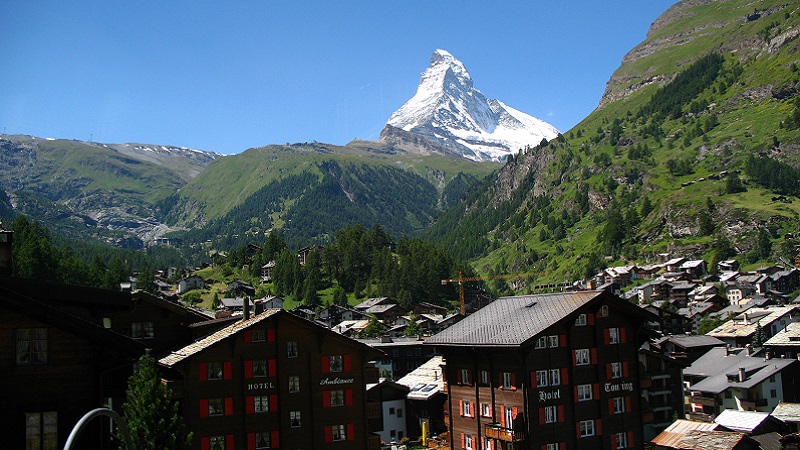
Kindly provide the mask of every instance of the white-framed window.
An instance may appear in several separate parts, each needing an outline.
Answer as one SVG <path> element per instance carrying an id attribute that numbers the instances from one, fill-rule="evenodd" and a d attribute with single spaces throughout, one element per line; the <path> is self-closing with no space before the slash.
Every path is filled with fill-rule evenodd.
<path id="1" fill-rule="evenodd" d="M 333 441 L 341 441 L 346 439 L 346 436 L 345 425 L 341 424 L 339 425 L 333 425 L 332 428 L 332 437 Z"/>
<path id="2" fill-rule="evenodd" d="M 298 342 L 294 341 L 288 341 L 287 344 L 287 357 L 290 358 L 295 358 L 299 356 L 299 349 Z"/>
<path id="3" fill-rule="evenodd" d="M 473 416 L 473 412 L 471 406 L 471 402 L 467 400 L 462 400 L 461 405 L 461 410 L 462 416 L 468 417 L 472 417 Z"/>
<path id="4" fill-rule="evenodd" d="M 608 305 L 603 305 L 600 307 L 599 314 L 598 312 L 599 317 L 608 317 L 609 313 L 609 310 Z"/>
<path id="5" fill-rule="evenodd" d="M 215 416 L 224 415 L 224 400 L 225 399 L 221 398 L 208 399 L 208 416 Z"/>
<path id="6" fill-rule="evenodd" d="M 219 380 L 223 378 L 223 362 L 209 362 L 207 365 L 207 380 Z"/>
<path id="7" fill-rule="evenodd" d="M 295 393 L 300 392 L 300 377 L 298 376 L 289 376 L 288 378 L 289 388 L 289 392 L 291 393 Z"/>
<path id="8" fill-rule="evenodd" d="M 560 347 L 559 346 L 559 336 L 557 335 L 552 335 L 548 337 L 548 339 L 549 347 L 554 348 Z"/>
<path id="9" fill-rule="evenodd" d="M 26 437 L 26 449 L 58 450 L 58 427 L 57 412 L 53 411 L 50 412 L 37 412 L 25 414 Z"/>
<path id="10" fill-rule="evenodd" d="M 154 338 L 154 327 L 153 322 L 131 322 L 131 337 L 135 339 L 150 338 Z"/>
<path id="11" fill-rule="evenodd" d="M 620 333 L 619 328 L 614 327 L 616 328 L 610 328 L 608 329 L 609 335 L 609 343 L 612 344 L 616 344 L 620 343 Z"/>
<path id="12" fill-rule="evenodd" d="M 611 365 L 611 378 L 613 379 L 622 378 L 623 374 L 622 363 L 620 362 L 612 362 Z"/>
<path id="13" fill-rule="evenodd" d="M 561 372 L 560 369 L 550 369 L 549 372 L 550 385 L 553 386 L 557 386 L 561 384 L 560 375 Z"/>
<path id="14" fill-rule="evenodd" d="M 554 423 L 558 421 L 557 406 L 546 406 L 545 408 L 544 406 L 545 418 L 545 423 Z"/>
<path id="15" fill-rule="evenodd" d="M 625 449 L 629 446 L 627 433 L 623 432 L 621 433 L 616 433 L 617 449 Z"/>
<path id="16" fill-rule="evenodd" d="M 506 389 L 511 389 L 515 387 L 513 384 L 512 379 L 512 373 L 510 372 L 503 372 L 503 388 Z"/>
<path id="17" fill-rule="evenodd" d="M 546 450 L 559 450 L 559 444 L 557 443 L 548 443 L 546 447 Z"/>
<path id="18" fill-rule="evenodd" d="M 578 401 L 588 401 L 593 399 L 593 389 L 591 384 L 583 384 L 577 386 L 577 391 Z"/>
<path id="19" fill-rule="evenodd" d="M 16 361 L 17 365 L 35 365 L 47 363 L 47 328 L 29 328 L 25 329 L 16 329 Z"/>
<path id="20" fill-rule="evenodd" d="M 341 406 L 345 406 L 345 399 L 344 390 L 331 390 L 330 393 L 330 403 L 332 407 Z"/>
<path id="21" fill-rule="evenodd" d="M 486 417 L 490 417 L 492 416 L 491 411 L 491 405 L 488 403 L 482 403 L 481 406 L 481 416 Z"/>
<path id="22" fill-rule="evenodd" d="M 465 434 L 465 450 L 473 450 L 474 448 L 474 444 L 472 435 L 467 434 L 466 436 Z"/>
<path id="23" fill-rule="evenodd" d="M 271 448 L 271 432 L 255 432 L 256 450 L 267 449 Z"/>
<path id="24" fill-rule="evenodd" d="M 333 355 L 329 357 L 329 368 L 330 372 L 343 372 L 343 355 Z"/>
<path id="25" fill-rule="evenodd" d="M 209 438 L 210 446 L 210 450 L 225 450 L 226 436 L 213 436 Z"/>
<path id="26" fill-rule="evenodd" d="M 623 397 L 614 397 L 613 400 L 614 414 L 620 414 L 625 412 L 625 398 Z"/>
<path id="27" fill-rule="evenodd" d="M 537 382 L 537 386 L 541 387 L 548 386 L 548 371 L 546 370 L 539 370 L 536 372 Z"/>
<path id="28" fill-rule="evenodd" d="M 461 380 L 462 384 L 471 384 L 470 375 L 470 370 L 468 369 L 461 369 Z"/>
<path id="29" fill-rule="evenodd" d="M 257 413 L 263 413 L 269 411 L 269 396 L 266 395 L 262 396 L 254 396 L 254 411 Z"/>
<path id="30" fill-rule="evenodd" d="M 485 370 L 481 370 L 480 373 L 480 378 L 481 384 L 486 385 L 490 384 L 489 383 L 489 371 Z"/>
<path id="31" fill-rule="evenodd" d="M 299 411 L 290 411 L 290 427 L 293 428 L 297 428 L 301 427 L 301 412 Z"/>
<path id="32" fill-rule="evenodd" d="M 587 365 L 591 364 L 590 353 L 589 349 L 576 349 L 575 354 L 576 365 Z"/>
<path id="33" fill-rule="evenodd" d="M 584 314 L 581 314 L 576 318 L 575 323 L 576 326 L 583 326 L 587 325 L 587 316 L 584 312 Z"/>
<path id="34" fill-rule="evenodd" d="M 536 343 L 535 348 L 539 349 L 548 347 L 547 346 L 547 336 L 542 336 L 537 339 Z"/>
<path id="35" fill-rule="evenodd" d="M 580 422 L 580 436 L 582 437 L 595 436 L 595 425 L 594 420 L 585 420 Z"/>
<path id="36" fill-rule="evenodd" d="M 265 330 L 252 330 L 251 333 L 251 341 L 254 342 L 262 342 L 266 340 L 266 335 Z"/>

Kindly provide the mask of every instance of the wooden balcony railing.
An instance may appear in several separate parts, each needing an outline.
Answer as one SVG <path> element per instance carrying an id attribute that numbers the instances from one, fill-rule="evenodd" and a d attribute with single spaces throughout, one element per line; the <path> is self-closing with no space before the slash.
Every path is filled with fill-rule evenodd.
<path id="1" fill-rule="evenodd" d="M 519 442 L 525 440 L 525 433 L 523 429 L 518 429 L 502 427 L 500 424 L 494 423 L 486 424 L 484 427 L 485 437 L 496 439 L 507 442 Z"/>

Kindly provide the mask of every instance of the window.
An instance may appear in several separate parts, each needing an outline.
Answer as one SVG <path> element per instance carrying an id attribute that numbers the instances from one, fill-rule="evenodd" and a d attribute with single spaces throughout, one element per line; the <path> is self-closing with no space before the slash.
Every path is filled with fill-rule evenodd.
<path id="1" fill-rule="evenodd" d="M 290 358 L 295 358 L 299 356 L 298 343 L 299 342 L 294 341 L 290 341 L 288 342 L 287 343 L 287 357 Z"/>
<path id="2" fill-rule="evenodd" d="M 481 384 L 486 385 L 490 384 L 489 383 L 489 372 L 485 370 L 481 370 L 480 373 L 481 380 Z"/>
<path id="3" fill-rule="evenodd" d="M 617 397 L 613 398 L 613 413 L 616 414 L 620 414 L 625 412 L 625 398 L 623 397 Z"/>
<path id="4" fill-rule="evenodd" d="M 557 443 L 550 443 L 546 445 L 546 450 L 559 450 L 559 444 Z"/>
<path id="5" fill-rule="evenodd" d="M 494 450 L 493 447 L 493 441 L 494 440 L 486 438 L 488 439 L 485 439 L 485 449 L 483 450 Z"/>
<path id="6" fill-rule="evenodd" d="M 299 411 L 290 411 L 290 427 L 293 428 L 297 428 L 301 427 L 301 412 Z"/>
<path id="7" fill-rule="evenodd" d="M 620 341 L 620 333 L 619 328 L 609 328 L 608 333 L 609 331 L 609 344 L 618 344 Z"/>
<path id="8" fill-rule="evenodd" d="M 395 413 L 395 409 L 394 407 L 390 407 L 389 410 L 389 415 L 394 415 Z"/>
<path id="9" fill-rule="evenodd" d="M 585 420 L 580 422 L 580 437 L 594 436 L 595 433 L 594 420 Z"/>
<path id="10" fill-rule="evenodd" d="M 344 440 L 346 439 L 345 426 L 345 425 L 341 424 L 343 425 L 336 425 L 332 426 L 332 439 L 335 441 L 339 441 Z"/>
<path id="11" fill-rule="evenodd" d="M 470 373 L 469 369 L 461 369 L 461 380 L 462 384 L 470 384 Z"/>
<path id="12" fill-rule="evenodd" d="M 617 378 L 621 378 L 622 376 L 622 363 L 618 362 L 614 362 L 612 363 L 611 364 L 611 378 L 615 379 Z"/>
<path id="13" fill-rule="evenodd" d="M 253 377 L 265 377 L 268 375 L 267 364 L 267 360 L 253 360 Z"/>
<path id="14" fill-rule="evenodd" d="M 616 449 L 623 449 L 628 448 L 629 442 L 628 444 L 628 440 L 627 433 L 623 432 L 621 433 L 616 433 L 616 443 L 617 441 Z"/>
<path id="15" fill-rule="evenodd" d="M 226 440 L 225 436 L 213 436 L 209 438 L 210 446 L 210 450 L 225 450 L 225 446 Z"/>
<path id="16" fill-rule="evenodd" d="M 592 392 L 592 385 L 590 384 L 577 385 L 577 393 L 578 401 L 585 401 L 592 400 L 593 397 Z"/>
<path id="17" fill-rule="evenodd" d="M 257 413 L 269 412 L 269 396 L 254 396 L 254 411 Z"/>
<path id="18" fill-rule="evenodd" d="M 770 392 L 770 397 L 773 398 L 777 398 L 777 393 L 776 389 L 771 389 Z"/>
<path id="19" fill-rule="evenodd" d="M 599 311 L 598 316 L 601 317 L 608 317 L 609 313 L 608 305 L 602 305 Z"/>
<path id="20" fill-rule="evenodd" d="M 345 401 L 344 390 L 334 390 L 330 391 L 330 399 L 332 407 L 341 406 L 345 406 Z"/>
<path id="21" fill-rule="evenodd" d="M 256 449 L 271 449 L 271 432 L 256 432 L 255 435 L 256 445 Z"/>
<path id="22" fill-rule="evenodd" d="M 471 402 L 466 400 L 462 400 L 461 404 L 462 408 L 462 416 L 468 417 L 472 417 L 473 414 L 471 406 Z"/>
<path id="23" fill-rule="evenodd" d="M 265 331 L 263 330 L 252 330 L 251 333 L 251 341 L 254 342 L 262 342 L 266 340 L 265 337 Z"/>
<path id="24" fill-rule="evenodd" d="M 207 380 L 218 380 L 223 379 L 223 362 L 211 362 L 207 364 Z"/>
<path id="25" fill-rule="evenodd" d="M 342 355 L 333 355 L 329 357 L 329 366 L 330 372 L 343 372 L 343 359 Z"/>
<path id="26" fill-rule="evenodd" d="M 590 354 L 589 349 L 579 349 L 575 351 L 575 355 L 576 365 L 587 365 L 591 363 L 590 358 Z"/>
<path id="27" fill-rule="evenodd" d="M 148 338 L 154 338 L 154 329 L 153 322 L 132 322 L 131 325 L 131 337 L 135 339 Z"/>
<path id="28" fill-rule="evenodd" d="M 29 329 L 18 329 L 16 332 L 16 361 L 18 365 L 35 365 L 47 363 L 47 328 L 31 328 Z"/>
<path id="29" fill-rule="evenodd" d="M 540 348 L 546 348 L 547 344 L 547 338 L 546 336 L 542 336 L 538 338 L 536 343 L 535 348 L 539 349 Z"/>
<path id="30" fill-rule="evenodd" d="M 464 446 L 465 450 L 473 450 L 473 437 L 470 435 L 465 435 L 464 438 Z"/>
<path id="31" fill-rule="evenodd" d="M 224 400 L 225 399 L 221 398 L 208 399 L 208 415 L 213 416 L 224 415 Z"/>
<path id="32" fill-rule="evenodd" d="M 398 418 L 402 418 L 403 416 L 403 409 L 401 408 L 397 408 L 397 412 L 396 414 Z"/>
<path id="33" fill-rule="evenodd" d="M 537 386 L 541 387 L 548 386 L 548 376 L 547 370 L 540 370 L 536 372 L 537 380 Z"/>
<path id="34" fill-rule="evenodd" d="M 560 375 L 560 369 L 550 369 L 549 372 L 549 377 L 550 385 L 553 386 L 557 386 L 561 384 Z"/>
<path id="35" fill-rule="evenodd" d="M 548 337 L 549 347 L 554 348 L 560 347 L 559 346 L 559 336 L 557 335 L 552 335 Z"/>
<path id="36" fill-rule="evenodd" d="M 544 406 L 545 418 L 545 423 L 553 423 L 557 422 L 558 419 L 557 414 L 557 406 L 546 406 L 545 408 Z"/>
<path id="37" fill-rule="evenodd" d="M 491 408 L 490 404 L 486 403 L 482 403 L 481 406 L 481 416 L 486 417 L 491 417 Z"/>
<path id="38" fill-rule="evenodd" d="M 585 314 L 581 314 L 576 318 L 575 322 L 575 326 L 583 326 L 587 325 L 587 315 Z"/>
<path id="39" fill-rule="evenodd" d="M 514 387 L 512 377 L 512 373 L 508 372 L 503 372 L 503 388 L 506 389 L 513 389 Z"/>
<path id="40" fill-rule="evenodd" d="M 300 392 L 300 377 L 298 376 L 289 376 L 288 383 L 289 381 L 289 392 L 291 393 L 295 393 Z"/>
<path id="41" fill-rule="evenodd" d="M 26 449 L 45 450 L 54 450 L 58 449 L 57 423 L 57 412 L 38 412 L 25 414 L 26 426 Z"/>

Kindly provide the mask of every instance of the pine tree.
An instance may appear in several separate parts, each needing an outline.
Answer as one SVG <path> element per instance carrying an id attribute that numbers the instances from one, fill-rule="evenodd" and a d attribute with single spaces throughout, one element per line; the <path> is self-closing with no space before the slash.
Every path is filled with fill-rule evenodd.
<path id="1" fill-rule="evenodd" d="M 133 374 L 129 379 L 126 394 L 128 399 L 123 406 L 123 417 L 129 428 L 134 448 L 142 450 L 156 450 L 189 449 L 193 435 L 187 431 L 182 417 L 179 413 L 178 404 L 171 399 L 172 395 L 170 389 L 162 383 L 156 369 L 155 361 L 148 350 L 139 360 Z"/>

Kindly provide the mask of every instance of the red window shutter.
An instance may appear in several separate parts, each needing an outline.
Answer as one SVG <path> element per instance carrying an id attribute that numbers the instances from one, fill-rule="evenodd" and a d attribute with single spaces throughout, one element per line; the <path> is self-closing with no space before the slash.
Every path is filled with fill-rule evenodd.
<path id="1" fill-rule="evenodd" d="M 628 377 L 628 362 L 623 362 L 622 365 L 623 365 L 622 370 L 623 368 L 623 377 Z"/>
<path id="2" fill-rule="evenodd" d="M 545 411 L 543 407 L 540 407 L 539 410 L 539 423 L 540 425 L 544 425 L 546 422 L 546 420 Z"/>
<path id="3" fill-rule="evenodd" d="M 354 425 L 355 424 L 351 423 L 346 425 L 346 436 L 347 440 L 355 440 L 355 436 Z"/>
<path id="4" fill-rule="evenodd" d="M 208 364 L 206 363 L 199 363 L 198 367 L 199 375 L 199 379 L 202 381 L 206 381 L 208 378 Z"/>
<path id="5" fill-rule="evenodd" d="M 475 417 L 476 415 L 475 402 L 470 402 L 470 410 L 471 416 L 469 417 Z"/>
<path id="6" fill-rule="evenodd" d="M 468 372 L 468 377 L 467 384 L 470 385 L 471 385 L 474 379 L 473 375 L 473 371 L 470 369 Z"/>
<path id="7" fill-rule="evenodd" d="M 536 372 L 534 371 L 533 373 L 532 371 L 530 375 L 531 379 L 531 387 L 535 388 L 538 386 Z"/>
<path id="8" fill-rule="evenodd" d="M 225 447 L 227 448 L 234 449 L 234 435 L 232 434 L 228 434 L 230 435 L 226 435 L 225 443 Z"/>
<path id="9" fill-rule="evenodd" d="M 578 387 L 576 384 L 574 387 L 574 401 L 578 402 Z"/>
<path id="10" fill-rule="evenodd" d="M 351 389 L 346 389 L 345 392 L 345 405 L 348 406 L 352 406 L 353 402 L 353 390 Z"/>
<path id="11" fill-rule="evenodd" d="M 596 348 L 592 348 L 590 354 L 591 352 L 591 358 L 590 363 L 592 364 L 596 364 L 598 361 L 597 354 L 597 350 Z"/>
<path id="12" fill-rule="evenodd" d="M 515 421 L 518 413 L 518 409 L 515 405 L 515 407 L 512 407 L 512 417 Z M 513 427 L 513 424 L 512 425 Z"/>
<path id="13" fill-rule="evenodd" d="M 565 442 L 561 442 L 560 444 L 559 442 L 559 450 L 566 450 L 566 444 Z"/>
<path id="14" fill-rule="evenodd" d="M 253 376 L 253 361 L 251 360 L 246 360 L 244 361 L 244 365 L 245 377 L 248 378 L 252 378 Z"/>
<path id="15" fill-rule="evenodd" d="M 633 432 L 631 431 L 632 432 L 627 432 L 628 447 L 633 448 L 637 447 L 634 445 L 633 436 Z"/>
<path id="16" fill-rule="evenodd" d="M 569 384 L 569 376 L 568 369 L 566 368 L 562 368 L 561 371 L 561 385 L 565 385 Z"/>
<path id="17" fill-rule="evenodd" d="M 626 343 L 626 328 L 622 327 L 624 328 L 620 328 L 620 340 L 622 344 Z"/>
<path id="18" fill-rule="evenodd" d="M 576 436 L 579 438 L 581 438 L 580 422 L 576 422 Z"/>
<path id="19" fill-rule="evenodd" d="M 512 390 L 516 390 L 517 389 L 516 384 L 516 373 L 514 372 L 512 372 L 510 376 L 511 376 L 511 388 Z"/>
<path id="20" fill-rule="evenodd" d="M 271 447 L 276 449 L 280 447 L 279 433 L 280 432 L 276 430 L 271 432 Z"/>
<path id="21" fill-rule="evenodd" d="M 252 342 L 252 335 L 251 331 L 246 331 L 244 334 L 244 342 L 248 342 L 246 343 Z"/>
<path id="22" fill-rule="evenodd" d="M 631 410 L 631 398 L 630 396 L 626 396 L 625 399 L 625 410 L 626 412 L 630 412 Z"/>
<path id="23" fill-rule="evenodd" d="M 600 419 L 596 419 L 595 422 L 595 434 L 598 435 L 602 435 L 602 420 Z"/>
<path id="24" fill-rule="evenodd" d="M 268 376 L 272 377 L 276 376 L 277 367 L 277 363 L 276 359 L 272 359 L 268 360 Z"/>
<path id="25" fill-rule="evenodd" d="M 612 364 L 608 363 L 606 365 L 606 377 L 607 379 L 611 379 L 613 375 L 612 366 Z"/>
<path id="26" fill-rule="evenodd" d="M 560 341 L 559 344 L 560 347 L 567 347 L 566 340 L 566 335 L 560 335 L 559 338 Z"/>
<path id="27" fill-rule="evenodd" d="M 592 313 L 587 313 L 588 326 L 589 325 L 594 325 L 595 315 Z"/>
<path id="28" fill-rule="evenodd" d="M 506 427 L 507 423 L 506 425 L 505 407 L 501 405 L 500 408 L 500 417 L 501 425 L 502 427 Z"/>
<path id="29" fill-rule="evenodd" d="M 277 412 L 279 404 L 278 403 L 278 395 L 276 394 L 271 394 L 269 397 L 269 411 L 272 412 Z"/>
<path id="30" fill-rule="evenodd" d="M 570 353 L 572 353 L 572 365 L 575 366 L 577 365 L 577 352 L 578 351 L 574 350 Z"/>
<path id="31" fill-rule="evenodd" d="M 268 342 L 274 342 L 275 340 L 275 331 L 274 329 L 271 329 L 267 330 L 267 338 Z"/>
<path id="32" fill-rule="evenodd" d="M 610 343 L 610 332 L 608 328 L 604 328 L 606 329 L 603 329 L 604 339 L 604 343 L 605 345 L 609 345 Z"/>
<path id="33" fill-rule="evenodd" d="M 330 373 L 330 360 L 329 356 L 322 356 L 321 359 L 322 373 Z"/>
<path id="34" fill-rule="evenodd" d="M 332 391 L 326 390 L 324 391 L 323 392 L 323 407 L 326 408 L 330 408 L 331 406 L 331 399 Z"/>
<path id="35" fill-rule="evenodd" d="M 593 399 L 598 400 L 599 400 L 600 396 L 600 393 L 599 384 L 594 384 L 593 387 Z"/>
<path id="36" fill-rule="evenodd" d="M 612 434 L 611 437 L 611 448 L 612 450 L 616 450 L 618 447 L 618 443 L 617 436 L 616 434 Z"/>
<path id="37" fill-rule="evenodd" d="M 352 364 L 351 355 L 344 355 L 343 358 L 343 371 L 348 372 L 352 371 Z"/>
<path id="38" fill-rule="evenodd" d="M 206 399 L 201 399 L 199 402 L 199 412 L 201 417 L 206 417 L 209 415 L 208 400 Z"/>
<path id="39" fill-rule="evenodd" d="M 210 450 L 210 437 L 201 437 L 201 450 Z"/>
<path id="40" fill-rule="evenodd" d="M 558 422 L 564 422 L 565 420 L 564 405 L 558 405 L 557 409 L 558 413 Z"/>
<path id="41" fill-rule="evenodd" d="M 248 450 L 256 450 L 256 437 L 255 433 L 249 433 L 247 434 L 248 446 Z"/>
<path id="42" fill-rule="evenodd" d="M 223 378 L 227 380 L 232 379 L 232 362 L 228 361 L 223 363 Z"/>
<path id="43" fill-rule="evenodd" d="M 613 398 L 609 398 L 608 401 L 608 410 L 609 414 L 614 414 L 614 400 Z"/>
<path id="44" fill-rule="evenodd" d="M 246 399 L 246 413 L 251 414 L 255 412 L 254 403 L 254 397 L 252 396 L 247 396 Z"/>
<path id="45" fill-rule="evenodd" d="M 465 434 L 463 433 L 461 433 L 461 448 L 464 449 L 466 448 L 466 443 Z"/>
<path id="46" fill-rule="evenodd" d="M 325 426 L 324 429 L 324 438 L 325 442 L 331 442 L 333 441 L 333 437 L 332 428 L 331 426 Z"/>
<path id="47" fill-rule="evenodd" d="M 541 450 L 547 450 L 547 444 L 542 444 L 541 446 Z"/>
<path id="48" fill-rule="evenodd" d="M 229 397 L 225 398 L 225 415 L 233 415 L 233 399 L 232 397 Z"/>

